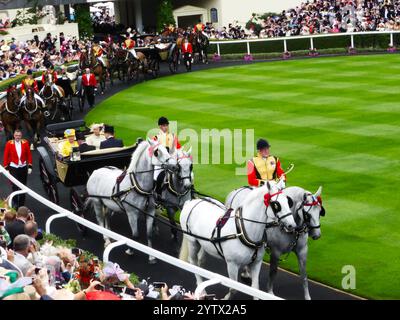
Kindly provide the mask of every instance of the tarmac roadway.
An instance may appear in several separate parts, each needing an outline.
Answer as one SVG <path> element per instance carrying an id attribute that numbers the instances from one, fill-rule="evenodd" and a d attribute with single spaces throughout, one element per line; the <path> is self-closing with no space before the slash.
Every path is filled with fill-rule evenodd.
<path id="1" fill-rule="evenodd" d="M 126 246 L 121 246 L 111 251 L 110 260 L 118 263 L 124 270 L 136 273 L 140 279 L 147 279 L 151 282 L 158 281 L 166 282 L 169 286 L 176 285 L 181 285 L 193 292 L 196 287 L 194 275 L 176 267 L 160 261 L 153 265 L 148 264 L 148 255 L 136 251 L 132 257 L 125 254 Z M 76 239 L 78 247 L 89 251 L 101 257 L 104 249 L 102 236 L 94 231 L 89 231 L 84 238 L 79 232 L 74 222 L 68 219 L 59 219 L 52 223 L 52 232 L 64 239 Z M 298 275 L 284 270 L 280 269 L 276 278 L 274 293 L 278 296 L 287 299 L 294 299 L 299 300 L 304 298 L 303 294 L 302 283 Z M 170 227 L 158 222 L 159 230 L 153 241 L 153 248 L 178 258 L 181 239 L 181 234 L 177 242 L 171 239 Z M 347 293 L 310 280 L 309 288 L 312 299 L 333 300 L 352 300 L 360 298 Z M 25 204 L 34 212 L 39 226 L 44 229 L 46 221 L 54 212 L 28 196 Z M 126 214 L 114 214 L 111 220 L 111 230 L 130 238 L 131 234 Z M 35 191 L 46 197 L 40 179 L 38 169 L 38 153 L 33 150 L 33 172 L 28 181 L 28 186 Z M 221 260 L 208 256 L 206 266 L 208 270 L 227 276 L 226 264 Z M 105 95 L 95 97 L 97 103 L 134 84 L 117 81 L 112 88 L 108 83 Z M 69 198 L 69 190 L 59 183 L 58 188 L 60 196 L 60 205 L 67 209 L 71 209 Z M 244 63 L 236 61 L 237 62 L 223 62 L 215 63 L 211 62 L 207 65 L 193 65 L 193 72 L 209 68 L 229 66 Z M 1 174 L 0 179 L 0 196 L 3 200 L 11 191 L 9 183 Z M 264 263 L 261 270 L 260 279 L 260 290 L 266 290 L 269 265 Z M 207 289 L 208 293 L 215 293 L 219 299 L 227 293 L 227 288 L 221 285 L 216 285 Z M 140 218 L 139 223 L 140 236 L 138 240 L 142 243 L 146 243 L 145 236 L 145 220 Z M 3 160 L 5 136 L 0 134 L 0 156 Z M 160 76 L 170 75 L 167 65 L 161 64 Z M 233 299 L 250 299 L 252 298 L 242 293 L 238 292 Z M 80 119 L 85 116 L 75 108 L 74 119 Z M 181 64 L 179 72 L 186 72 Z M 95 221 L 94 215 L 90 220 Z M 89 111 L 86 107 L 84 112 Z M 320 241 L 324 241 L 322 237 Z"/>

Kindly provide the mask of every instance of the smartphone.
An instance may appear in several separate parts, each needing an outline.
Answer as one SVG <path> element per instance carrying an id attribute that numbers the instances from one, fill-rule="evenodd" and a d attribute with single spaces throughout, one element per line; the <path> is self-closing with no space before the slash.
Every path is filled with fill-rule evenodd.
<path id="1" fill-rule="evenodd" d="M 136 292 L 140 289 L 134 288 L 136 289 L 126 288 L 125 289 L 125 294 L 132 295 L 130 296 L 135 296 Z"/>
<path id="2" fill-rule="evenodd" d="M 165 287 L 165 283 L 163 282 L 153 282 L 154 289 L 155 288 L 160 288 Z"/>
<path id="3" fill-rule="evenodd" d="M 124 292 L 124 288 L 126 287 L 120 286 L 112 286 L 112 291 L 117 294 L 120 294 Z"/>

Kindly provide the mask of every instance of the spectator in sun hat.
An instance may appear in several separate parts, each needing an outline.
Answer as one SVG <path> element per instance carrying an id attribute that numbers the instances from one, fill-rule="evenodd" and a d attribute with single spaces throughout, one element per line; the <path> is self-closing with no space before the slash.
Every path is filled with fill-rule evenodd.
<path id="1" fill-rule="evenodd" d="M 92 134 L 86 138 L 86 141 L 88 145 L 93 146 L 97 149 L 100 149 L 100 143 L 106 140 L 105 136 L 101 133 L 102 127 L 103 129 L 103 124 L 92 124 L 90 128 L 91 128 L 91 130 Z"/>

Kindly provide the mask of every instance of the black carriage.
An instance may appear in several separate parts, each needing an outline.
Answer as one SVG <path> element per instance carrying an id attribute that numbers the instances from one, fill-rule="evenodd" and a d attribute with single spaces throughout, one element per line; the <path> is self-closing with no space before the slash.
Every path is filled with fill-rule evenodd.
<path id="1" fill-rule="evenodd" d="M 153 77 L 158 77 L 160 68 L 160 63 L 164 62 L 168 63 L 169 71 L 170 69 L 171 74 L 175 74 L 178 70 L 179 62 L 180 55 L 178 46 L 173 42 L 169 42 L 165 43 L 161 43 L 144 47 L 135 48 L 136 52 L 141 52 L 147 57 L 148 70 L 152 73 Z"/>
<path id="2" fill-rule="evenodd" d="M 66 129 L 74 129 L 78 132 L 82 132 L 86 135 L 90 134 L 90 130 L 85 124 L 83 120 L 72 121 L 47 125 L 46 129 L 45 146 L 40 146 L 36 149 L 39 153 L 39 163 L 40 177 L 45 191 L 50 201 L 57 204 L 59 203 L 58 182 L 69 188 L 69 200 L 71 204 L 71 211 L 82 217 L 87 217 L 89 213 L 84 206 L 87 195 L 85 186 L 90 176 L 94 170 L 107 166 L 117 167 L 123 169 L 129 166 L 132 154 L 136 148 L 137 144 L 127 147 L 95 150 L 64 158 L 59 154 L 59 146 L 65 140 L 63 134 Z M 78 223 L 78 228 L 82 233 L 86 233 L 86 228 Z"/>

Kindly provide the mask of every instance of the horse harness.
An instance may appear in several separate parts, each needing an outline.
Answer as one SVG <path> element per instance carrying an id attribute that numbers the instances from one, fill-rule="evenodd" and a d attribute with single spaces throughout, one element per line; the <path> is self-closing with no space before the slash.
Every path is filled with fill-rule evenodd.
<path id="1" fill-rule="evenodd" d="M 221 244 L 223 241 L 232 240 L 238 238 L 242 244 L 254 250 L 254 252 L 251 258 L 250 265 L 254 262 L 257 256 L 258 249 L 265 245 L 267 240 L 265 231 L 261 240 L 257 241 L 252 241 L 249 237 L 244 224 L 244 221 L 261 224 L 264 224 L 266 229 L 273 227 L 280 226 L 280 221 L 286 217 L 287 215 L 280 217 L 275 213 L 276 207 L 271 207 L 279 221 L 268 222 L 262 222 L 242 217 L 242 207 L 238 207 L 235 211 L 233 217 L 230 216 L 234 209 L 231 208 L 227 210 L 223 216 L 219 218 L 213 231 L 210 239 L 191 234 L 188 222 L 195 207 L 203 201 L 207 201 L 223 209 L 226 209 L 209 200 L 204 198 L 193 206 L 186 221 L 186 229 L 189 235 L 202 240 L 210 241 L 214 246 L 219 256 L 224 259 L 223 249 Z M 233 234 L 225 236 L 221 236 L 221 231 L 228 219 L 232 218 L 234 217 L 235 219 L 236 234 Z M 269 196 L 272 197 L 279 196 L 282 192 L 280 191 Z M 266 206 L 266 213 L 269 207 Z"/>

